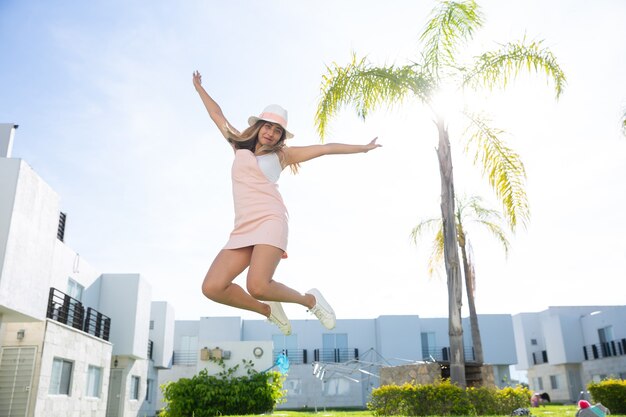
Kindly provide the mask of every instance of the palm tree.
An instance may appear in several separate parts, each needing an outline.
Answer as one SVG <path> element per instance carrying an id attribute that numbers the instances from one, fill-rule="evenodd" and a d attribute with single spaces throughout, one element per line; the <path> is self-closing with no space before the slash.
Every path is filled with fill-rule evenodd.
<path id="1" fill-rule="evenodd" d="M 454 185 L 451 152 L 447 122 L 433 105 L 437 92 L 445 86 L 452 86 L 459 90 L 466 88 L 488 88 L 503 87 L 522 70 L 542 72 L 554 81 L 556 97 L 560 96 L 565 84 L 565 77 L 552 53 L 538 42 L 514 42 L 501 45 L 496 50 L 485 52 L 466 65 L 458 57 L 458 51 L 482 24 L 483 20 L 479 7 L 473 0 L 458 1 L 441 1 L 435 8 L 420 38 L 424 45 L 421 61 L 401 66 L 374 66 L 365 59 L 357 59 L 355 54 L 352 61 L 343 67 L 336 64 L 328 67 L 322 81 L 321 94 L 315 118 L 318 131 L 323 141 L 329 121 L 344 105 L 353 104 L 358 115 L 364 118 L 381 103 L 394 104 L 409 98 L 416 98 L 431 109 L 439 135 L 437 151 L 441 181 L 441 207 L 443 224 L 444 252 L 448 291 L 449 317 L 449 331 L 451 354 L 450 369 L 451 381 L 465 387 L 465 376 L 461 319 L 461 274 L 457 247 L 454 214 Z M 509 157 L 509 150 L 498 138 L 498 131 L 490 127 L 488 121 L 478 115 L 466 112 L 473 133 L 469 135 L 469 150 L 473 148 L 475 152 L 474 160 L 482 166 L 483 171 L 503 206 L 505 218 L 514 228 L 518 222 L 524 224 L 528 217 L 528 207 L 523 185 L 524 171 L 520 161 Z"/>
<path id="2" fill-rule="evenodd" d="M 471 244 L 468 235 L 467 227 L 471 223 L 484 227 L 501 243 L 507 255 L 510 245 L 502 224 L 502 216 L 498 211 L 486 208 L 482 205 L 482 199 L 476 195 L 468 199 L 457 199 L 455 215 L 458 244 L 461 250 L 467 298 L 468 302 L 472 340 L 476 362 L 482 364 L 484 360 L 482 345 L 475 304 L 475 298 L 476 278 Z M 443 260 L 444 245 L 443 238 L 443 223 L 440 217 L 421 221 L 416 227 L 412 229 L 411 236 L 416 243 L 418 236 L 422 235 L 427 231 L 434 231 L 435 235 L 432 244 L 432 253 L 428 261 L 428 271 L 431 276 Z"/>

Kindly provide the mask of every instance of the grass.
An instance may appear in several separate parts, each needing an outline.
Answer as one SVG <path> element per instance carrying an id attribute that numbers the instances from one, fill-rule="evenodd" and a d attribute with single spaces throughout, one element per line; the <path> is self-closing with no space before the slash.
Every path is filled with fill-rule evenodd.
<path id="1" fill-rule="evenodd" d="M 297 411 L 277 410 L 270 416 L 275 417 L 302 417 L 314 415 L 318 417 L 370 417 L 374 415 L 368 410 L 360 411 L 328 410 L 318 409 L 316 414 L 314 410 L 306 411 Z M 574 405 L 548 405 L 535 408 L 530 408 L 532 415 L 536 417 L 574 417 L 578 408 Z M 611 414 L 610 417 L 626 417 L 626 415 L 621 415 Z M 501 416 L 505 417 L 509 416 Z"/>

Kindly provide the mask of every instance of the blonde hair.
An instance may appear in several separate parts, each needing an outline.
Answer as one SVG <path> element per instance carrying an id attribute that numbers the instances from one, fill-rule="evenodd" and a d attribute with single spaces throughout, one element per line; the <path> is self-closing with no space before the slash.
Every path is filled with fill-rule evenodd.
<path id="1" fill-rule="evenodd" d="M 226 134 L 227 141 L 236 149 L 247 149 L 254 153 L 258 142 L 258 135 L 261 128 L 265 123 L 273 123 L 262 120 L 258 120 L 257 122 L 250 126 L 240 133 L 235 132 L 227 123 L 224 127 L 224 131 Z M 282 162 L 284 155 L 282 151 L 285 146 L 286 131 L 283 127 L 283 132 L 278 142 L 273 146 L 263 145 L 260 150 L 267 153 L 276 152 Z M 300 164 L 289 164 L 292 173 L 297 174 Z"/>

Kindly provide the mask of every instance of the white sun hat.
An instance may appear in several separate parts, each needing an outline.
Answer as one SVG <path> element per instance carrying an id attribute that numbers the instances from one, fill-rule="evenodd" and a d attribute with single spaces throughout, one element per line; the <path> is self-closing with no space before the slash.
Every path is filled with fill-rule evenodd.
<path id="1" fill-rule="evenodd" d="M 250 126 L 254 125 L 257 121 L 262 120 L 278 124 L 284 129 L 286 134 L 286 139 L 291 138 L 295 135 L 287 130 L 288 112 L 284 108 L 276 104 L 272 104 L 267 106 L 259 116 L 249 116 L 248 122 Z"/>

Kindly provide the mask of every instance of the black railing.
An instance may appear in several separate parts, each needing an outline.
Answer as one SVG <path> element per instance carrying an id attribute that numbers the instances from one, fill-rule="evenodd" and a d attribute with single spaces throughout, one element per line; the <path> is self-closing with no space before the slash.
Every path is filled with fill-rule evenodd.
<path id="1" fill-rule="evenodd" d="M 93 335 L 107 341 L 109 340 L 111 319 L 94 309 L 90 308 L 87 309 L 87 313 L 85 316 L 85 308 L 80 301 L 52 287 L 49 292 L 49 297 L 46 317 L 58 322 Z"/>
<path id="2" fill-rule="evenodd" d="M 585 360 L 589 360 L 626 355 L 626 337 L 620 340 L 616 340 L 585 346 L 583 346 L 583 351 Z"/>
<path id="3" fill-rule="evenodd" d="M 172 365 L 189 366 L 196 366 L 198 359 L 198 353 L 194 350 L 174 350 L 173 356 Z"/>
<path id="4" fill-rule="evenodd" d="M 84 324 L 84 330 L 85 332 L 108 341 L 110 336 L 110 329 L 111 319 L 103 314 L 92 308 L 88 308 L 87 313 Z"/>
<path id="5" fill-rule="evenodd" d="M 153 352 L 154 342 L 151 340 L 148 341 L 147 357 L 149 360 L 153 359 Z"/>
<path id="6" fill-rule="evenodd" d="M 359 359 L 359 352 L 358 348 L 337 348 L 333 349 L 314 349 L 314 361 L 319 362 L 333 362 L 337 363 L 346 362 L 350 360 Z"/>
<path id="7" fill-rule="evenodd" d="M 545 364 L 543 363 L 548 363 L 548 358 L 547 351 L 545 350 L 540 350 L 542 351 L 537 351 L 532 353 L 533 363 L 534 365 Z"/>
<path id="8" fill-rule="evenodd" d="M 435 347 L 427 349 L 422 349 L 422 356 L 424 361 L 449 362 L 451 357 L 450 352 L 450 347 Z M 464 353 L 465 361 L 471 362 L 475 360 L 475 355 L 473 347 L 469 346 L 464 346 Z"/>
<path id="9" fill-rule="evenodd" d="M 276 349 L 272 351 L 273 357 L 273 363 L 276 363 L 277 357 L 281 354 L 285 354 L 289 360 L 290 364 L 308 364 L 307 349 L 292 349 L 284 350 Z"/>

